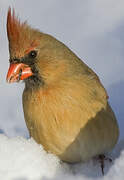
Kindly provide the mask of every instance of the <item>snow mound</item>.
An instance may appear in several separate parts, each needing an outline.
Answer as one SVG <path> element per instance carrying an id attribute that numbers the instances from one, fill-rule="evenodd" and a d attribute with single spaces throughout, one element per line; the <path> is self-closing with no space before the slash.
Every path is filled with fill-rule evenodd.
<path id="1" fill-rule="evenodd" d="M 105 175 L 103 176 L 101 172 L 100 165 L 97 159 L 94 158 L 94 159 L 86 163 L 70 164 L 63 163 L 54 155 L 46 152 L 41 145 L 38 145 L 32 138 L 27 140 L 21 137 L 11 138 L 9 138 L 3 134 L 0 134 L 0 179 L 3 180 L 52 180 L 89 180 L 96 180 L 94 179 L 103 180 L 111 180 L 109 179 L 116 180 L 124 180 L 124 145 L 124 141 L 120 142 L 112 153 L 107 156 L 112 157 L 113 161 L 112 163 L 111 163 L 107 161 L 105 163 Z"/>
<path id="2" fill-rule="evenodd" d="M 47 154 L 43 149 L 41 145 L 39 145 L 32 139 L 27 140 L 21 137 L 11 138 L 9 138 L 4 135 L 0 135 L 0 180 L 17 180 L 17 178 L 20 180 L 33 180 L 38 179 L 38 180 L 42 177 L 46 177 L 51 178 L 55 175 L 56 171 L 62 173 L 64 173 L 64 167 L 62 167 L 61 168 L 59 159 L 55 156 L 51 154 Z"/>

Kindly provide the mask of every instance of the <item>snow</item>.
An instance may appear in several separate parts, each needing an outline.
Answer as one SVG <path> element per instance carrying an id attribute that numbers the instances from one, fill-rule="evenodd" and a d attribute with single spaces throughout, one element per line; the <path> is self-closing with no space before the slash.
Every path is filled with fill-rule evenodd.
<path id="1" fill-rule="evenodd" d="M 121 141 L 116 147 L 114 151 L 110 154 L 107 155 L 112 158 L 113 162 L 106 161 L 105 164 L 105 174 L 103 177 L 101 170 L 99 162 L 97 158 L 95 158 L 85 163 L 69 164 L 61 162 L 55 155 L 46 152 L 41 145 L 37 144 L 32 138 L 30 139 L 26 139 L 22 137 L 19 137 L 9 138 L 3 134 L 0 134 L 0 179 L 3 180 L 42 180 L 40 179 L 46 180 L 50 180 L 48 179 L 55 180 L 76 180 L 74 179 L 81 180 L 95 180 L 96 178 L 99 180 L 111 180 L 109 179 L 116 180 L 123 180 L 124 178 L 124 171 L 123 173 L 124 165 L 124 141 Z"/>
<path id="2" fill-rule="evenodd" d="M 50 153 L 48 154 L 43 150 L 42 146 L 37 144 L 32 138 L 28 140 L 21 137 L 12 138 L 8 138 L 8 137 L 4 135 L 0 135 L 0 179 L 3 180 L 7 180 L 19 178 L 25 179 L 25 178 L 34 180 L 35 179 L 39 179 L 42 177 L 52 178 L 55 175 L 56 171 L 64 174 L 64 166 L 62 167 L 60 166 L 60 162 L 58 158 Z"/>

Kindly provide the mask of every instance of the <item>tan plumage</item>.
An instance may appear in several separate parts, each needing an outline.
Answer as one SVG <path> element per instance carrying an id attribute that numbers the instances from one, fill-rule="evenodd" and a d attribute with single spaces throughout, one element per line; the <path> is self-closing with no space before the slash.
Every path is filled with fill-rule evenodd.
<path id="1" fill-rule="evenodd" d="M 7 22 L 10 55 L 10 59 L 18 59 L 27 57 L 27 52 L 29 53 L 32 49 L 37 51 L 37 57 L 31 61 L 31 69 L 35 68 L 37 71 L 37 82 L 34 72 L 34 77 L 28 78 L 24 80 L 26 85 L 23 94 L 23 105 L 25 120 L 30 134 L 38 143 L 42 144 L 46 151 L 52 152 L 58 156 L 63 160 L 67 162 L 74 162 L 85 161 L 97 155 L 111 151 L 117 142 L 119 132 L 117 122 L 114 114 L 108 102 L 108 96 L 97 75 L 84 63 L 66 46 L 51 36 L 40 32 L 31 28 L 26 24 L 21 24 L 14 14 L 12 15 L 9 9 L 8 16 L 8 24 Z M 13 36 L 13 32 L 18 35 Z M 29 58 L 26 63 L 29 62 Z"/>

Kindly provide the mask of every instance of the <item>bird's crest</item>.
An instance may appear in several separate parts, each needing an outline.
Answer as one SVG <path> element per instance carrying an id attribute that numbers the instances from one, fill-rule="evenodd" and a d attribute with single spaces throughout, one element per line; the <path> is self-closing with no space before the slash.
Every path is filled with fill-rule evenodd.
<path id="1" fill-rule="evenodd" d="M 15 16 L 15 12 L 13 8 L 13 13 L 11 13 L 11 9 L 10 7 L 8 11 L 7 22 L 7 29 L 8 39 L 10 40 L 17 41 L 18 37 L 19 39 L 19 33 L 20 35 L 19 31 L 21 30 L 22 26 L 24 26 L 24 24 L 25 23 L 21 24 L 19 19 Z"/>
<path id="2" fill-rule="evenodd" d="M 30 27 L 28 26 L 26 22 L 21 23 L 18 17 L 15 16 L 15 12 L 13 8 L 13 10 L 11 13 L 11 8 L 9 8 L 7 18 L 7 33 L 9 42 L 9 46 L 10 52 L 12 55 L 13 56 L 17 56 L 19 57 L 24 55 L 24 52 L 22 52 L 28 48 L 31 48 L 34 43 L 33 38 L 32 40 L 31 32 L 32 32 Z M 22 49 L 23 46 L 23 51 Z"/>

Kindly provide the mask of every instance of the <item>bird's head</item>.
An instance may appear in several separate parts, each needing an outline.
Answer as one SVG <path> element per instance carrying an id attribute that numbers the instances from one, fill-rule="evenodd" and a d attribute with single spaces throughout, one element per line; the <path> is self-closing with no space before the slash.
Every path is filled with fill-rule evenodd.
<path id="1" fill-rule="evenodd" d="M 66 76 L 66 72 L 69 70 L 68 65 L 71 64 L 66 61 L 69 60 L 73 60 L 75 55 L 62 43 L 51 36 L 47 34 L 39 32 L 38 30 L 32 28 L 25 22 L 21 23 L 19 19 L 15 16 L 15 11 L 11 12 L 11 11 L 10 7 L 8 11 L 7 22 L 7 32 L 9 43 L 10 60 L 10 65 L 7 76 L 7 80 L 9 83 L 16 82 L 23 80 L 28 84 L 42 84 L 54 82 L 59 81 L 62 77 Z"/>
<path id="2" fill-rule="evenodd" d="M 20 21 L 15 15 L 14 9 L 12 13 L 10 7 L 8 11 L 7 22 L 7 32 L 9 43 L 10 60 L 9 58 L 10 65 L 7 76 L 7 80 L 9 83 L 21 81 L 19 80 L 25 80 L 31 77 L 36 77 L 38 72 L 37 73 L 37 69 L 35 67 L 35 63 L 37 60 L 39 48 L 39 36 L 41 36 L 39 32 L 30 28 L 27 24 L 26 22 L 22 23 Z"/>

